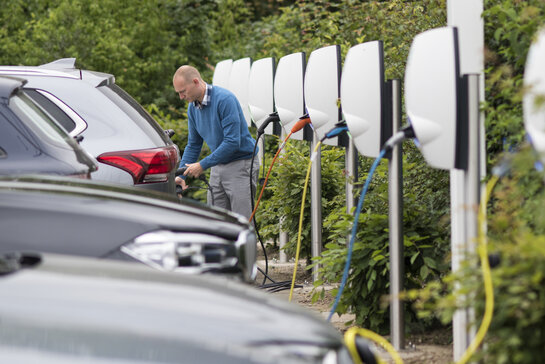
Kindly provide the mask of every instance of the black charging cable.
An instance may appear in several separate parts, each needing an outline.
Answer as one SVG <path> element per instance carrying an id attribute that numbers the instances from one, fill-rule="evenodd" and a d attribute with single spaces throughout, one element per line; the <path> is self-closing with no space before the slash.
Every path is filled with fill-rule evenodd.
<path id="1" fill-rule="evenodd" d="M 197 179 L 205 183 L 207 187 L 208 191 L 210 191 L 212 205 L 214 205 L 214 197 L 212 191 L 212 189 L 204 173 L 200 175 L 198 176 L 200 177 L 195 178 L 191 176 L 185 176 L 185 181 L 190 182 L 193 180 Z M 194 189 L 204 189 L 200 187 L 188 187 L 184 190 L 181 186 L 177 184 L 176 187 L 176 193 L 178 197 L 183 196 L 183 195 L 187 190 Z M 182 167 L 178 169 L 177 169 L 175 173 L 175 177 L 181 176 L 184 174 L 187 169 L 187 167 Z"/>

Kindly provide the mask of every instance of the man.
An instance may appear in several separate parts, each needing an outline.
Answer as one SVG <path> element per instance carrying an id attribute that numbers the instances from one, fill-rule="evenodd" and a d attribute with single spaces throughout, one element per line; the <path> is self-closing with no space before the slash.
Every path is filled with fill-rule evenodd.
<path id="1" fill-rule="evenodd" d="M 184 176 L 199 177 L 206 169 L 211 168 L 207 203 L 233 211 L 249 218 L 252 211 L 250 181 L 255 192 L 255 184 L 259 168 L 259 161 L 255 157 L 252 178 L 250 178 L 250 170 L 255 141 L 251 136 L 240 105 L 235 95 L 229 91 L 218 86 L 209 85 L 203 81 L 197 69 L 191 66 L 183 65 L 175 73 L 173 79 L 173 85 L 181 100 L 188 100 L 188 142 L 183 154 L 179 167 L 187 167 Z M 210 155 L 198 162 L 204 140 L 212 151 Z M 185 181 L 177 176 L 176 183 L 187 189 Z"/>

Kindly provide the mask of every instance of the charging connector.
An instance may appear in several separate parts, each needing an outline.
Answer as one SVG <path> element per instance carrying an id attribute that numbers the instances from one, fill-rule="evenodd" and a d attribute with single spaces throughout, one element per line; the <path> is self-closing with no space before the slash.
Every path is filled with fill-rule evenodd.
<path id="1" fill-rule="evenodd" d="M 258 139 L 263 133 L 264 135 L 265 130 L 267 127 L 271 122 L 279 122 L 280 120 L 279 116 L 277 112 L 276 112 L 269 114 L 269 116 L 264 121 L 258 129 L 257 131 Z"/>

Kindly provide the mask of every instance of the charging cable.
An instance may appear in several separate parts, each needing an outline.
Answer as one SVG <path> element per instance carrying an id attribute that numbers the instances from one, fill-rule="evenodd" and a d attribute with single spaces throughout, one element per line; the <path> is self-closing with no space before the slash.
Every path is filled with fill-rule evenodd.
<path id="1" fill-rule="evenodd" d="M 194 179 L 198 179 L 204 182 L 207 186 L 207 188 L 210 192 L 212 205 L 214 205 L 214 203 L 212 191 L 211 187 L 207 180 L 205 175 L 203 174 L 202 174 L 198 176 L 200 177 L 195 178 L 190 176 L 185 176 L 185 178 L 188 182 Z M 181 176 L 184 174 L 187 169 L 187 167 L 182 167 L 178 169 L 177 169 L 175 173 L 175 177 Z M 184 191 L 180 185 L 176 185 L 176 193 L 179 198 L 181 194 L 182 195 Z M 185 189 L 190 189 L 194 187 L 188 187 Z M 201 189 L 201 187 L 200 187 L 196 187 L 194 188 Z"/>
<path id="2" fill-rule="evenodd" d="M 286 137 L 278 149 L 272 161 L 268 171 L 263 185 L 259 196 L 255 206 L 249 220 L 251 222 L 256 212 L 262 197 L 264 191 L 268 181 L 269 176 L 272 170 L 274 164 L 279 154 L 286 144 L 288 139 L 290 138 L 292 134 L 302 129 L 305 125 L 310 123 L 311 121 L 307 114 L 298 120 L 292 128 L 290 132 Z"/>
<path id="3" fill-rule="evenodd" d="M 360 197 L 355 213 L 349 245 L 347 249 L 347 260 L 346 260 L 342 278 L 335 300 L 327 320 L 329 321 L 335 312 L 345 287 L 348 277 L 350 266 L 354 242 L 356 236 L 359 217 L 367 191 L 373 175 L 380 161 L 388 151 L 392 149 L 397 144 L 408 138 L 414 138 L 415 135 L 412 126 L 408 125 L 395 134 L 387 140 L 379 154 L 379 155 L 375 160 L 369 172 Z"/>
<path id="4" fill-rule="evenodd" d="M 361 357 L 356 344 L 356 339 L 358 335 L 370 340 L 376 343 L 384 348 L 389 354 L 392 358 L 395 364 L 403 364 L 403 361 L 400 356 L 392 345 L 384 338 L 382 336 L 371 331 L 363 328 L 351 327 L 346 332 L 344 336 L 345 343 L 350 353 L 353 360 L 356 364 L 361 364 L 362 362 Z M 375 356 L 376 361 L 380 364 L 385 362 L 377 356 Z"/>
<path id="5" fill-rule="evenodd" d="M 254 201 L 255 193 L 254 188 L 253 171 L 253 167 L 257 149 L 258 143 L 260 138 L 264 133 L 266 127 L 272 122 L 276 122 L 280 121 L 277 111 L 273 113 L 271 113 L 258 129 L 250 166 L 250 188 L 251 206 L 252 212 L 254 209 Z M 256 220 L 254 220 L 254 226 L 256 234 L 261 246 L 264 255 L 265 265 L 265 269 L 264 273 L 259 267 L 258 270 L 264 275 L 262 286 L 264 286 L 268 278 L 274 285 L 276 283 L 273 279 L 268 276 L 268 258 L 265 246 L 259 232 L 259 229 Z M 265 154 L 263 150 L 263 157 Z"/>
<path id="6" fill-rule="evenodd" d="M 301 246 L 302 228 L 304 216 L 304 210 L 308 185 L 312 164 L 317 155 L 317 151 L 325 139 L 334 137 L 345 131 L 349 130 L 348 129 L 345 122 L 338 122 L 334 128 L 324 135 L 324 137 L 318 142 L 313 151 L 310 157 L 304 184 L 303 191 L 300 213 L 299 222 L 299 226 L 297 238 L 296 253 L 295 258 L 295 262 L 289 296 L 289 301 L 291 302 L 295 285 L 295 282 Z"/>

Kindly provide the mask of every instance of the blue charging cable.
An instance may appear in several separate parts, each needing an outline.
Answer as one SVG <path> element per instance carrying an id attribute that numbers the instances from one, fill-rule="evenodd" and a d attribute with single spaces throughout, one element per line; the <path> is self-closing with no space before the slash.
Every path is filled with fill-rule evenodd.
<path id="1" fill-rule="evenodd" d="M 357 231 L 359 217 L 367 191 L 371 181 L 373 175 L 381 159 L 383 158 L 387 151 L 387 149 L 381 149 L 379 156 L 375 160 L 370 170 L 362 191 L 356 210 L 352 227 L 350 243 L 349 242 L 347 257 L 345 265 L 341 283 L 334 303 L 327 319 L 329 321 L 335 312 L 341 297 L 347 281 L 348 277 L 351 260 L 352 256 L 353 248 Z"/>
<path id="2" fill-rule="evenodd" d="M 347 281 L 352 255 L 354 242 L 356 236 L 359 217 L 367 191 L 373 175 L 380 161 L 388 151 L 394 147 L 397 144 L 408 138 L 415 138 L 415 134 L 411 125 L 409 124 L 391 137 L 387 141 L 384 145 L 378 156 L 375 160 L 370 170 L 362 191 L 356 210 L 351 233 L 351 237 L 348 248 L 347 257 L 341 282 L 336 298 L 329 315 L 326 321 L 329 321 L 335 312 L 345 287 Z"/>

